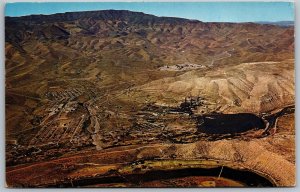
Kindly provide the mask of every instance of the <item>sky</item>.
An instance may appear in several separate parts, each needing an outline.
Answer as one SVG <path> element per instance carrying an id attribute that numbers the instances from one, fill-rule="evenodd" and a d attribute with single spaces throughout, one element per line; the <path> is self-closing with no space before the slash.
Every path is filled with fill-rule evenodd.
<path id="1" fill-rule="evenodd" d="M 5 11 L 5 16 L 20 16 L 36 14 L 43 14 L 47 15 L 57 13 L 72 12 L 81 11 L 102 10 L 112 9 L 117 10 L 126 10 L 142 12 L 158 16 L 181 17 L 181 18 L 194 19 L 206 22 L 248 22 L 267 21 L 271 22 L 282 21 L 294 21 L 294 4 L 291 2 L 121 2 L 73 2 L 49 2 L 47 3 L 10 3 L 6 4 Z"/>

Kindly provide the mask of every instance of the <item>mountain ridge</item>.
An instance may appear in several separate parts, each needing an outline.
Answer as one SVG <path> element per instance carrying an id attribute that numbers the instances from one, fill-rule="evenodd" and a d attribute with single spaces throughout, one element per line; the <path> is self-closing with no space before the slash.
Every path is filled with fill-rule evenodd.
<path id="1" fill-rule="evenodd" d="M 17 17 L 12 17 L 8 16 L 4 17 L 9 21 L 22 20 L 37 20 L 38 21 L 47 19 L 54 22 L 63 21 L 70 21 L 78 19 L 82 19 L 86 17 L 93 17 L 96 19 L 119 19 L 123 16 L 123 19 L 133 19 L 132 17 L 140 16 L 141 17 L 145 20 L 145 19 L 157 21 L 161 21 L 166 20 L 166 21 L 175 20 L 178 22 L 202 22 L 202 21 L 190 19 L 174 17 L 158 16 L 153 15 L 140 12 L 125 10 L 115 10 L 111 9 L 109 10 L 84 11 L 72 12 L 58 13 L 46 15 L 41 14 L 33 15 L 29 15 Z M 54 20 L 56 19 L 61 19 L 59 20 Z"/>
<path id="2" fill-rule="evenodd" d="M 41 39 L 68 39 L 70 34 L 87 35 L 96 35 L 100 37 L 125 36 L 129 34 L 135 33 L 142 36 L 148 35 L 154 33 L 158 40 L 160 34 L 164 36 L 176 35 L 181 38 L 188 38 L 190 35 L 197 39 L 200 37 L 208 37 L 214 39 L 221 37 L 222 33 L 231 33 L 235 35 L 239 33 L 245 33 L 254 34 L 258 31 L 280 31 L 279 26 L 271 25 L 264 25 L 253 23 L 237 23 L 215 22 L 204 22 L 196 20 L 191 20 L 182 18 L 168 17 L 160 17 L 140 12 L 135 12 L 124 10 L 104 10 L 100 11 L 73 12 L 53 14 L 51 15 L 35 15 L 19 17 L 5 17 L 5 21 L 6 25 L 5 32 L 6 41 L 14 44 L 18 47 L 20 43 L 33 37 Z M 286 29 L 294 31 L 291 27 Z M 178 37 L 174 36 L 174 40 Z"/>
<path id="3" fill-rule="evenodd" d="M 235 22 L 213 21 L 202 21 L 198 19 L 192 19 L 180 17 L 164 16 L 157 16 L 153 14 L 148 14 L 143 12 L 124 10 L 118 10 L 110 9 L 108 10 L 100 10 L 86 11 L 66 12 L 62 13 L 44 14 L 35 14 L 20 16 L 5 16 L 5 19 L 9 22 L 20 20 L 24 21 L 27 20 L 49 20 L 53 22 L 70 21 L 78 19 L 82 19 L 86 17 L 94 17 L 94 19 L 119 19 L 125 16 L 125 18 L 129 16 L 142 16 L 142 19 L 153 19 L 156 21 L 163 21 L 163 20 L 167 21 L 174 20 L 183 22 L 200 23 L 215 23 L 238 24 L 257 24 L 270 25 L 287 26 L 291 26 L 295 21 L 280 21 L 276 22 L 262 21 L 251 21 Z M 54 20 L 58 18 L 60 20 Z"/>

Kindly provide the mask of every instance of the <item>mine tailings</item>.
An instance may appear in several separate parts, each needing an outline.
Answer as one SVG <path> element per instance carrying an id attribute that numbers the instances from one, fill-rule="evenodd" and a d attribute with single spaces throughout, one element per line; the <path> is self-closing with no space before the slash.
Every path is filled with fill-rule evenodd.
<path id="1" fill-rule="evenodd" d="M 263 129 L 267 130 L 276 126 L 276 122 L 277 118 L 285 114 L 294 113 L 294 106 L 288 106 L 279 111 L 275 113 L 269 113 L 265 114 L 260 117 L 254 114 L 248 113 L 226 114 L 222 114 L 220 113 L 196 116 L 197 125 L 198 131 L 203 133 L 210 134 L 236 134 L 246 132 L 252 130 Z"/>
<path id="2" fill-rule="evenodd" d="M 236 114 L 216 114 L 199 116 L 197 119 L 198 125 L 198 131 L 209 134 L 232 134 L 245 132 L 254 129 L 264 129 L 265 125 L 264 121 L 260 118 L 253 114 L 247 113 L 240 113 Z"/>

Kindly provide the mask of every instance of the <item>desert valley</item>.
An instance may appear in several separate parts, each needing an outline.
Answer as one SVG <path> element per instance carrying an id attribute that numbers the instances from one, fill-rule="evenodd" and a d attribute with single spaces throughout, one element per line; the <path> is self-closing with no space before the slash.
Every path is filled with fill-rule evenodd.
<path id="1" fill-rule="evenodd" d="M 254 187 L 267 186 L 295 186 L 295 144 L 294 111 L 295 106 L 294 57 L 294 27 L 271 24 L 247 23 L 204 22 L 182 18 L 160 17 L 143 13 L 123 10 L 105 10 L 101 11 L 72 12 L 49 15 L 35 15 L 5 18 L 6 90 L 6 182 L 9 187 L 193 187 L 250 186 Z"/>

